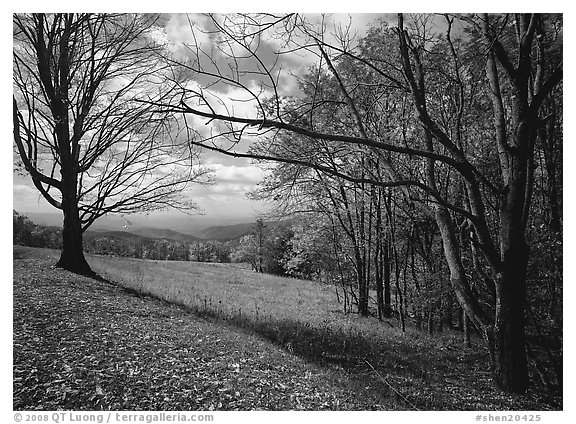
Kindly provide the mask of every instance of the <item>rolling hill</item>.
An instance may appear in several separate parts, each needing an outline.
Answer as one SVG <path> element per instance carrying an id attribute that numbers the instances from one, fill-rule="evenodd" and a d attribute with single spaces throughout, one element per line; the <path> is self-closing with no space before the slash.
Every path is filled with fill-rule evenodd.
<path id="1" fill-rule="evenodd" d="M 128 230 L 131 233 L 140 236 L 153 239 L 165 239 L 184 242 L 190 242 L 199 241 L 203 238 L 198 237 L 194 235 L 182 233 L 169 229 L 164 229 L 148 227 L 141 227 Z"/>
<path id="2" fill-rule="evenodd" d="M 84 239 L 88 240 L 99 237 L 105 237 L 110 239 L 119 240 L 136 240 L 149 241 L 153 239 L 153 238 L 143 236 L 135 234 L 125 231 L 86 231 L 84 234 Z"/>
<path id="3" fill-rule="evenodd" d="M 254 224 L 255 223 L 243 223 L 239 224 L 220 226 L 212 226 L 199 231 L 195 232 L 195 235 L 200 238 L 207 240 L 213 240 L 224 241 L 236 239 L 250 233 Z"/>
<path id="4" fill-rule="evenodd" d="M 215 241 L 228 241 L 238 239 L 245 235 L 249 234 L 253 231 L 254 222 L 249 222 L 226 225 L 219 225 L 196 229 L 192 227 L 186 233 L 168 228 L 161 228 L 149 226 L 130 226 L 126 227 L 126 221 L 118 217 L 111 217 L 90 227 L 90 230 L 85 233 L 85 236 L 89 238 L 99 235 L 117 239 L 134 239 L 134 237 L 141 237 L 147 239 L 164 239 L 183 242 L 190 242 L 214 240 Z M 34 224 L 61 228 L 62 222 L 61 216 L 57 214 L 45 213 L 24 212 L 23 214 L 32 220 Z M 268 222 L 266 224 L 269 230 L 281 225 L 287 225 L 291 220 Z M 124 230 L 117 230 L 122 227 Z"/>
<path id="5" fill-rule="evenodd" d="M 250 223 L 232 224 L 234 225 L 215 226 L 209 227 L 194 233 L 197 236 L 203 239 L 210 240 L 226 241 L 240 238 L 245 235 L 249 234 L 253 231 L 255 223 L 251 221 Z M 288 226 L 292 220 L 284 220 L 280 221 L 266 222 L 265 224 L 268 229 L 273 229 L 280 226 Z"/>

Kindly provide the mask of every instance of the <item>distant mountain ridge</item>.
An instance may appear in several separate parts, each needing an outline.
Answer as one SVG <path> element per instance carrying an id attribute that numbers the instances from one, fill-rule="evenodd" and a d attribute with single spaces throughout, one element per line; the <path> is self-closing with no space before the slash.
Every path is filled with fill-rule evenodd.
<path id="1" fill-rule="evenodd" d="M 250 233 L 255 223 L 241 223 L 243 224 L 238 224 L 218 226 L 212 226 L 199 231 L 195 232 L 195 235 L 203 239 L 208 240 L 226 241 L 240 238 Z"/>
<path id="2" fill-rule="evenodd" d="M 169 229 L 163 229 L 152 227 L 138 227 L 133 229 L 129 228 L 125 231 L 141 236 L 156 239 L 164 239 L 187 242 L 206 241 L 212 240 L 215 241 L 228 241 L 238 239 L 252 232 L 255 224 L 254 222 L 246 223 L 226 225 L 213 226 L 200 230 L 194 232 L 194 234 L 183 233 Z M 266 222 L 266 225 L 270 229 L 289 224 L 290 220 L 284 221 Z"/>
<path id="3" fill-rule="evenodd" d="M 255 222 L 250 222 L 226 225 L 217 225 L 191 231 L 187 233 L 166 228 L 162 228 L 147 226 L 135 226 L 125 225 L 127 220 L 122 220 L 118 217 L 116 225 L 123 230 L 114 229 L 104 225 L 91 228 L 86 232 L 86 236 L 90 237 L 101 236 L 108 236 L 119 239 L 132 239 L 136 237 L 147 239 L 164 239 L 185 242 L 210 241 L 208 240 L 221 241 L 228 241 L 238 239 L 252 232 Z M 56 214 L 26 212 L 22 213 L 38 225 L 53 226 L 61 228 L 62 224 L 62 217 Z M 265 223 L 270 228 L 274 228 L 280 225 L 287 225 L 290 221 L 275 221 Z"/>
<path id="4" fill-rule="evenodd" d="M 214 226 L 203 229 L 194 233 L 197 236 L 207 240 L 227 241 L 237 239 L 249 234 L 253 231 L 256 222 L 249 222 L 251 223 L 246 223 L 227 225 Z M 267 228 L 272 229 L 283 226 L 288 226 L 293 221 L 289 219 L 288 220 L 264 222 Z"/>
<path id="5" fill-rule="evenodd" d="M 220 226 L 210 227 L 194 234 L 188 234 L 164 228 L 144 227 L 128 228 L 123 231 L 116 231 L 112 230 L 108 231 L 87 231 L 86 234 L 89 237 L 103 236 L 118 239 L 143 239 L 147 240 L 158 239 L 163 239 L 188 243 L 213 240 L 218 241 L 227 241 L 236 239 L 250 233 L 254 224 L 252 223 L 246 223 L 244 224 L 238 224 L 227 226 Z"/>
<path id="6" fill-rule="evenodd" d="M 103 232 L 112 231 L 131 231 L 131 229 L 151 228 L 162 229 L 169 229 L 187 235 L 194 235 L 198 232 L 212 226 L 222 226 L 239 224 L 255 220 L 253 217 L 242 217 L 224 218 L 216 216 L 212 217 L 203 215 L 193 216 L 155 216 L 152 214 L 149 216 L 141 216 L 137 215 L 133 216 L 108 215 L 100 218 L 88 229 L 91 231 Z M 62 227 L 63 218 L 61 213 L 55 212 L 16 211 L 22 215 L 26 216 L 38 225 L 53 226 Z M 177 234 L 172 236 L 180 237 Z"/>
<path id="7" fill-rule="evenodd" d="M 149 238 L 156 239 L 165 239 L 184 242 L 190 242 L 199 241 L 203 238 L 193 235 L 179 232 L 169 229 L 165 229 L 149 227 L 140 227 L 132 229 L 128 228 L 126 231 L 137 235 Z"/>
<path id="8" fill-rule="evenodd" d="M 109 239 L 120 240 L 129 240 L 152 241 L 153 238 L 143 236 L 135 234 L 125 231 L 91 231 L 89 230 L 84 233 L 84 238 L 88 240 L 96 238 L 105 237 Z"/>

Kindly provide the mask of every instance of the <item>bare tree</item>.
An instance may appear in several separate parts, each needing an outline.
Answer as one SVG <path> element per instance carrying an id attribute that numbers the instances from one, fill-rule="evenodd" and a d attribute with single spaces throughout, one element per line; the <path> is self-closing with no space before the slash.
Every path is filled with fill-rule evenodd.
<path id="1" fill-rule="evenodd" d="M 196 207 L 185 199 L 184 192 L 188 183 L 203 180 L 207 173 L 195 163 L 197 158 L 190 148 L 178 142 L 178 123 L 173 115 L 161 113 L 141 100 L 162 101 L 172 92 L 163 75 L 169 75 L 169 67 L 159 61 L 158 48 L 154 40 L 154 17 L 140 15 L 78 14 L 33 14 L 14 15 L 13 110 L 14 140 L 21 162 L 35 186 L 49 204 L 63 211 L 63 250 L 57 266 L 79 273 L 92 273 L 83 253 L 82 234 L 98 218 L 108 213 L 146 212 L 165 207 L 188 209 Z"/>

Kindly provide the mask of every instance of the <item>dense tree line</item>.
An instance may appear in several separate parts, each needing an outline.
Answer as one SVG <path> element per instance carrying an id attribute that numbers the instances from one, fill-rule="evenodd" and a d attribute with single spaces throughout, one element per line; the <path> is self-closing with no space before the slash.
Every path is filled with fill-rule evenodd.
<path id="1" fill-rule="evenodd" d="M 262 273 L 268 273 L 278 275 L 289 275 L 289 268 L 286 262 L 291 253 L 291 246 L 293 234 L 292 229 L 288 223 L 272 225 L 265 223 L 263 219 L 258 219 L 253 226 L 251 233 L 246 235 L 239 239 L 237 247 L 231 253 L 231 260 L 234 262 L 240 262 L 249 263 L 254 271 Z"/>
<path id="2" fill-rule="evenodd" d="M 55 249 L 61 249 L 62 245 L 62 237 L 60 228 L 43 226 L 34 224 L 29 218 L 13 210 L 13 244 L 35 247 L 45 247 Z"/>
<path id="3" fill-rule="evenodd" d="M 153 239 L 135 236 L 130 236 L 127 232 L 117 236 L 112 233 L 86 232 L 83 241 L 84 251 L 88 253 L 143 259 L 226 263 L 231 262 L 230 255 L 239 243 L 235 240 L 227 241 L 216 241 L 208 240 L 204 241 L 186 242 L 164 239 Z M 19 245 L 57 249 L 62 249 L 62 229 L 58 227 L 50 227 L 34 224 L 29 218 L 14 211 L 13 216 L 13 243 Z"/>
<path id="4" fill-rule="evenodd" d="M 86 253 L 143 259 L 224 263 L 234 262 L 250 264 L 254 271 L 280 275 L 287 275 L 313 278 L 312 274 L 294 271 L 289 263 L 294 255 L 291 247 L 293 240 L 292 229 L 289 224 L 268 224 L 260 219 L 252 227 L 250 233 L 238 239 L 224 241 L 214 240 L 181 241 L 166 239 L 156 239 L 141 237 L 125 232 L 118 233 L 93 231 L 85 233 L 83 240 L 83 248 Z M 37 225 L 24 215 L 13 210 L 13 244 L 35 247 L 62 249 L 62 228 L 54 226 Z"/>

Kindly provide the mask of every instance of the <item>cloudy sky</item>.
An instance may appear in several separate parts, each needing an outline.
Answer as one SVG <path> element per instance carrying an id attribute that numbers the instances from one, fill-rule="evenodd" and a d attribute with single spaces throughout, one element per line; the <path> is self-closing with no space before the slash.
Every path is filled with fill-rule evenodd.
<path id="1" fill-rule="evenodd" d="M 236 159 L 206 151 L 203 154 L 203 160 L 214 172 L 215 181 L 213 185 L 194 186 L 190 188 L 189 195 L 205 213 L 204 221 L 212 223 L 244 222 L 254 220 L 258 214 L 266 210 L 266 205 L 246 198 L 246 193 L 254 188 L 265 172 L 258 166 L 246 159 Z M 210 28 L 210 21 L 204 16 L 196 14 L 167 14 L 153 36 L 168 44 L 178 57 L 184 60 L 192 54 L 185 44 L 201 44 L 203 50 L 210 53 L 203 59 L 212 60 L 222 66 L 224 62 L 224 54 L 212 51 L 214 36 L 204 33 L 201 29 Z M 15 172 L 13 176 L 13 208 L 20 212 L 59 212 L 50 206 L 35 189 L 28 176 Z M 256 117 L 255 103 L 243 90 L 228 86 L 212 87 L 214 107 L 223 112 L 231 108 L 236 116 Z M 315 59 L 313 55 L 303 53 L 297 56 L 289 55 L 282 56 L 276 67 L 281 73 L 280 94 L 289 94 L 295 86 L 293 79 L 289 74 L 302 74 Z M 337 24 L 347 25 L 350 21 L 353 29 L 361 35 L 365 32 L 368 23 L 379 17 L 390 18 L 390 15 L 357 14 L 334 14 L 329 16 L 328 30 L 333 29 Z M 280 41 L 271 34 L 264 38 L 258 50 L 264 60 L 273 63 Z M 192 116 L 188 118 L 195 128 L 199 128 L 200 135 L 207 135 L 212 128 L 205 120 Z M 162 212 L 155 215 L 169 226 L 169 221 L 184 217 L 180 212 Z M 189 87 L 194 90 L 210 81 L 197 76 L 189 80 Z M 261 77 L 253 76 L 254 80 L 246 79 L 244 83 L 256 91 Z M 246 149 L 251 139 L 247 137 L 245 141 L 239 146 L 240 150 Z M 321 14 L 309 14 L 307 19 L 320 20 Z M 193 36 L 189 22 L 195 23 L 197 29 Z M 152 224 L 161 225 L 157 220 Z"/>
<path id="2" fill-rule="evenodd" d="M 215 170 L 215 185 L 193 187 L 190 191 L 190 196 L 204 211 L 206 215 L 202 218 L 205 222 L 218 223 L 253 221 L 257 214 L 266 209 L 265 205 L 246 199 L 246 192 L 254 188 L 263 175 L 263 171 L 256 165 L 245 159 L 234 159 L 208 152 L 204 152 L 204 162 Z M 173 44 L 175 49 L 182 49 L 182 43 L 191 43 L 195 40 L 190 31 L 190 20 L 200 26 L 206 24 L 206 18 L 200 14 L 166 14 L 162 31 L 158 36 Z M 27 177 L 13 173 L 13 209 L 24 212 L 59 212 L 48 205 L 39 195 Z M 352 27 L 360 36 L 364 34 L 369 24 L 379 17 L 391 23 L 395 21 L 396 14 L 350 13 L 330 14 L 328 29 L 333 29 L 335 24 L 347 24 L 351 18 Z M 353 4 L 338 2 L 316 2 L 312 5 L 308 2 L 290 2 L 289 7 L 295 10 L 310 10 L 310 6 L 318 10 L 360 11 L 374 10 L 375 6 L 374 2 L 361 0 Z M 405 12 L 436 12 L 440 10 L 461 11 L 462 4 L 449 2 L 437 3 L 408 2 L 401 5 Z M 279 64 L 284 66 L 283 72 L 286 76 L 288 71 L 297 74 L 303 71 L 315 58 L 311 55 L 301 54 L 297 57 L 283 57 Z M 158 12 L 158 4 L 109 2 L 104 0 L 100 3 L 107 10 L 121 7 L 123 11 L 137 11 Z M 234 103 L 234 114 L 254 117 L 253 104 L 249 101 Z M 246 100 L 241 92 L 229 88 L 218 94 L 223 101 L 220 108 L 231 99 Z M 261 49 L 264 57 L 270 59 L 278 41 L 271 38 L 264 40 Z M 241 5 L 246 11 L 270 10 L 270 3 L 252 2 Z M 237 8 L 234 3 L 219 2 L 209 3 L 216 11 L 232 11 Z M 293 80 L 284 77 L 280 89 L 285 94 L 289 94 L 295 87 Z M 177 218 L 182 218 L 182 214 L 165 213 L 156 214 L 159 218 L 171 223 Z M 209 50 L 210 36 L 196 31 L 196 41 L 204 42 L 205 50 Z M 210 127 L 198 118 L 189 118 L 194 121 L 194 125 L 208 132 Z M 492 10 L 500 8 L 500 2 L 490 1 L 483 3 L 482 7 Z M 46 8 L 44 3 L 25 2 L 31 4 L 28 10 L 42 10 Z M 517 9 L 530 9 L 530 1 L 508 5 Z M 180 11 L 187 5 L 183 2 L 178 2 L 175 6 L 170 4 L 162 7 Z M 78 3 L 61 6 L 59 10 L 78 10 Z M 10 155 L 6 153 L 4 171 L 10 170 Z M 10 53 L 11 43 L 4 43 L 6 57 Z M 310 19 L 319 19 L 320 14 L 310 13 L 306 16 Z M 191 86 L 202 83 L 199 79 L 190 81 Z M 51 7 L 56 8 L 57 3 L 50 3 Z M 11 127 L 11 122 L 6 122 L 6 127 Z M 10 118 L 11 112 L 4 116 Z M 2 189 L 9 189 L 5 184 Z M 4 81 L 8 81 L 7 75 Z"/>

